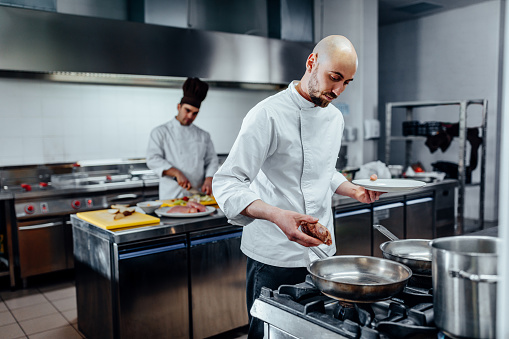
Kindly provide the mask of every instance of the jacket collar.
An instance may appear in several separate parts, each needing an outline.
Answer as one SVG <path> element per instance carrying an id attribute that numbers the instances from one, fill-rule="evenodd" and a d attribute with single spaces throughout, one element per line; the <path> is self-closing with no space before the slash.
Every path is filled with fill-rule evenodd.
<path id="1" fill-rule="evenodd" d="M 298 81 L 292 81 L 289 85 L 289 89 L 291 94 L 291 98 L 300 109 L 305 109 L 322 108 L 317 106 L 313 103 L 307 100 L 297 91 L 296 86 L 298 83 Z"/>

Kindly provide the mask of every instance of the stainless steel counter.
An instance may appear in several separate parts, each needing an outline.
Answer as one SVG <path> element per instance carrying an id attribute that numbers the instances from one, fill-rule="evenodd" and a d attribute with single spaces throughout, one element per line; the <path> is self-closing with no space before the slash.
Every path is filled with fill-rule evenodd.
<path id="1" fill-rule="evenodd" d="M 225 225 L 227 224 L 227 218 L 221 210 L 217 209 L 215 213 L 209 216 L 196 218 L 161 218 L 161 224 L 154 226 L 144 226 L 127 228 L 112 230 L 108 230 L 94 226 L 72 215 L 73 223 L 77 223 L 83 228 L 87 229 L 103 239 L 116 243 L 122 243 L 171 235 L 178 235 L 196 231 L 199 231 Z M 401 193 L 387 193 L 381 196 L 380 201 L 403 198 L 410 195 L 417 195 L 429 193 L 444 185 L 457 185 L 457 180 L 445 180 L 441 182 L 428 184 L 422 188 L 413 191 Z M 357 206 L 368 206 L 349 197 L 341 196 L 335 194 L 332 199 L 332 207 L 337 208 Z"/>
<path id="2" fill-rule="evenodd" d="M 96 236 L 113 243 L 123 243 L 168 236 L 179 235 L 197 231 L 200 231 L 221 226 L 227 225 L 227 219 L 221 210 L 217 209 L 212 215 L 204 217 L 190 218 L 161 218 L 161 223 L 158 225 L 133 227 L 110 230 L 98 227 L 78 218 L 75 214 L 71 216 L 71 222 L 84 230 L 92 233 Z"/>

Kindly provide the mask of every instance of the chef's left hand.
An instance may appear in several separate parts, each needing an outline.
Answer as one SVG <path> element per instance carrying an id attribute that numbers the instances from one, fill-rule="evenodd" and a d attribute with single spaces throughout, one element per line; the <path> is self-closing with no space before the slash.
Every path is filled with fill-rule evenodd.
<path id="1" fill-rule="evenodd" d="M 337 188 L 335 193 L 338 194 L 350 197 L 359 201 L 363 203 L 371 203 L 377 201 L 384 192 L 373 191 L 365 189 L 364 187 L 353 184 L 350 182 L 346 181 Z"/>
<path id="2" fill-rule="evenodd" d="M 376 201 L 379 200 L 380 195 L 384 193 L 383 192 L 373 191 L 365 189 L 364 187 L 358 186 L 358 188 L 355 194 L 354 199 L 358 200 L 360 202 L 367 203 L 371 203 Z"/>
<path id="3" fill-rule="evenodd" d="M 206 177 L 204 182 L 201 188 L 201 190 L 204 194 L 211 195 L 212 195 L 212 177 Z"/>

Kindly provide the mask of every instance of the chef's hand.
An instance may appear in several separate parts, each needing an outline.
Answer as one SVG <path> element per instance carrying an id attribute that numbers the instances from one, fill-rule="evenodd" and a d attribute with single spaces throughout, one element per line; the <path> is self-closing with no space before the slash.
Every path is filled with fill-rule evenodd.
<path id="1" fill-rule="evenodd" d="M 163 175 L 172 177 L 178 182 L 179 186 L 180 186 L 187 190 L 191 189 L 192 185 L 191 184 L 187 178 L 181 171 L 174 167 L 170 168 L 170 169 L 163 171 Z"/>
<path id="2" fill-rule="evenodd" d="M 341 195 L 347 196 L 357 200 L 363 203 L 371 203 L 377 201 L 384 192 L 380 192 L 368 190 L 363 187 L 353 184 L 350 182 L 346 181 L 339 186 L 334 193 Z"/>
<path id="3" fill-rule="evenodd" d="M 275 219 L 274 223 L 283 231 L 290 241 L 296 242 L 303 246 L 308 247 L 312 247 L 317 246 L 324 243 L 317 239 L 307 235 L 301 231 L 299 229 L 302 221 L 309 223 L 314 223 L 318 222 L 318 219 L 314 217 L 287 210 L 282 210 Z"/>
<path id="4" fill-rule="evenodd" d="M 252 218 L 267 220 L 277 225 L 290 240 L 298 243 L 303 246 L 308 247 L 318 246 L 323 243 L 321 241 L 305 234 L 299 230 L 302 221 L 310 223 L 314 223 L 318 222 L 318 219 L 314 217 L 283 209 L 270 205 L 260 200 L 255 200 L 240 213 Z"/>
<path id="5" fill-rule="evenodd" d="M 201 188 L 201 190 L 204 194 L 211 195 L 212 195 L 212 177 L 206 177 L 204 182 Z"/>

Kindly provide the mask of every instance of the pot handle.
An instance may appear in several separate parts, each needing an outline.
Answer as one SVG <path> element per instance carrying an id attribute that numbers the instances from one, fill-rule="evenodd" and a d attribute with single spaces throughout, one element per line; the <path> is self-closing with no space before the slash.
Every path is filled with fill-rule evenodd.
<path id="1" fill-rule="evenodd" d="M 454 278 L 460 278 L 480 283 L 497 283 L 498 281 L 498 276 L 496 275 L 481 275 L 469 273 L 462 270 L 457 271 L 450 270 L 449 275 Z"/>
<path id="2" fill-rule="evenodd" d="M 374 224 L 373 227 L 374 228 L 376 229 L 385 236 L 392 241 L 399 240 L 399 238 L 397 237 L 385 227 L 382 225 L 378 224 Z"/>
<path id="3" fill-rule="evenodd" d="M 321 259 L 324 259 L 329 257 L 322 249 L 316 246 L 314 247 L 310 247 L 308 248 Z"/>

